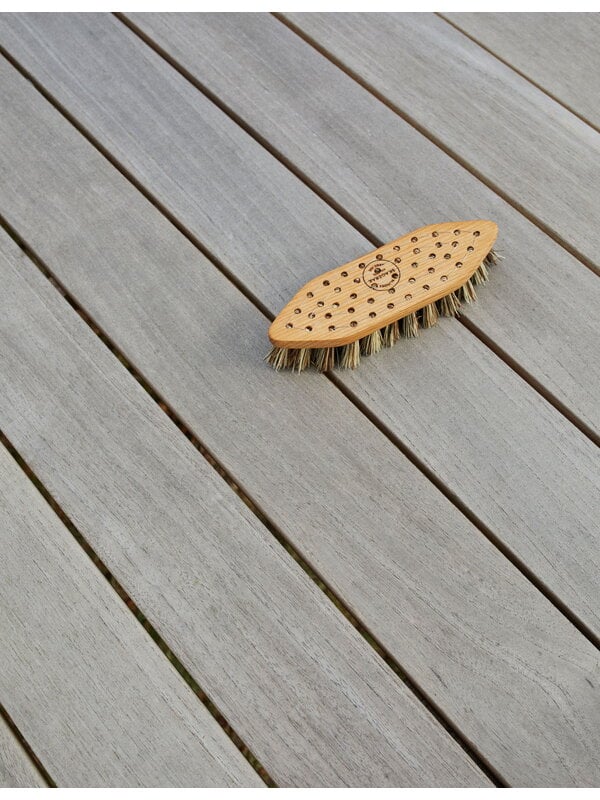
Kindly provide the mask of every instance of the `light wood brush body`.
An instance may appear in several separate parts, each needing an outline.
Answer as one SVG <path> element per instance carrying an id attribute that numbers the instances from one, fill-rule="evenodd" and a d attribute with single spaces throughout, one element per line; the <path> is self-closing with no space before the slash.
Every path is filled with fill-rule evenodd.
<path id="1" fill-rule="evenodd" d="M 457 316 L 462 302 L 469 303 L 475 299 L 475 286 L 488 280 L 487 268 L 497 260 L 492 248 L 498 233 L 497 224 L 486 219 L 431 225 L 418 229 L 342 266 L 316 277 L 302 287 L 271 324 L 268 335 L 274 347 L 266 359 L 275 369 L 288 368 L 300 371 L 311 365 L 322 371 L 337 366 L 353 368 L 359 364 L 361 354 L 368 355 L 393 344 L 402 336 L 416 336 L 419 328 L 433 325 L 439 316 Z"/>

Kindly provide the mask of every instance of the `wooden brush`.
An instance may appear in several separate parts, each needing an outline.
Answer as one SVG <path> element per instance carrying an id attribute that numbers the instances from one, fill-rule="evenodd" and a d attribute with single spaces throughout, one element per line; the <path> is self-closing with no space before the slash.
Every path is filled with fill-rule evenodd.
<path id="1" fill-rule="evenodd" d="M 417 337 L 419 327 L 427 328 L 435 324 L 439 316 L 458 316 L 462 304 L 476 300 L 475 287 L 488 281 L 488 267 L 496 263 L 498 258 L 492 248 L 497 236 L 497 224 L 486 220 L 441 223 L 421 228 L 308 282 L 281 311 L 270 326 L 269 337 L 273 347 L 266 359 L 276 370 L 286 368 L 301 371 L 312 365 L 319 371 L 326 371 L 336 366 L 353 369 L 359 365 L 361 355 L 369 355 L 392 345 L 401 337 Z"/>

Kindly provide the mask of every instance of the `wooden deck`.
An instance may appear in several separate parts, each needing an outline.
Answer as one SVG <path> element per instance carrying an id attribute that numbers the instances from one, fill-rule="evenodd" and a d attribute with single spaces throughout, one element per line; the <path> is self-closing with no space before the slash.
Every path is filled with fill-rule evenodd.
<path id="1" fill-rule="evenodd" d="M 600 474 L 598 452 L 600 421 L 600 192 L 599 15 L 324 15 L 0 15 L 0 337 L 0 503 L 1 563 L 0 784 L 11 786 L 598 786 L 600 782 Z M 503 261 L 467 312 L 364 362 L 356 372 L 277 374 L 264 364 L 269 320 L 307 279 L 426 223 L 482 217 L 498 222 Z"/>

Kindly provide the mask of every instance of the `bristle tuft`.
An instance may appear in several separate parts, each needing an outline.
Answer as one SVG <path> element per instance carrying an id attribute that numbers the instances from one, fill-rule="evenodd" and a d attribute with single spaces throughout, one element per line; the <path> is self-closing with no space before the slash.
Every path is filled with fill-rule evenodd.
<path id="1" fill-rule="evenodd" d="M 292 370 L 300 372 L 306 369 L 310 366 L 312 350 L 309 348 L 303 348 L 299 349 L 294 349 L 289 351 L 287 366 Z"/>
<path id="2" fill-rule="evenodd" d="M 400 337 L 400 328 L 397 321 L 386 326 L 382 331 L 382 338 L 384 347 L 391 347 L 397 342 Z"/>
<path id="3" fill-rule="evenodd" d="M 344 369 L 355 369 L 360 364 L 360 340 L 355 341 L 345 345 L 341 349 L 341 355 L 339 361 L 340 367 Z"/>
<path id="4" fill-rule="evenodd" d="M 313 355 L 313 362 L 318 372 L 324 372 L 332 369 L 335 365 L 335 347 L 324 347 L 312 351 Z"/>
<path id="5" fill-rule="evenodd" d="M 482 262 L 478 268 L 471 277 L 472 282 L 477 285 L 481 285 L 487 282 L 489 278 L 489 274 L 488 269 L 485 263 L 486 262 Z"/>
<path id="6" fill-rule="evenodd" d="M 458 296 L 460 301 L 465 303 L 470 304 L 476 300 L 476 295 L 474 287 L 470 279 L 469 278 L 457 291 Z"/>
<path id="7" fill-rule="evenodd" d="M 483 263 L 487 266 L 493 266 L 497 264 L 501 260 L 503 260 L 503 256 L 502 256 L 496 251 L 492 249 L 486 256 Z"/>
<path id="8" fill-rule="evenodd" d="M 264 360 L 277 371 L 289 367 L 289 358 L 290 350 L 287 348 L 283 348 L 274 346 Z"/>
<path id="9" fill-rule="evenodd" d="M 440 299 L 436 303 L 438 314 L 443 317 L 455 317 L 459 316 L 461 303 L 459 299 L 454 292 Z"/>
<path id="10" fill-rule="evenodd" d="M 360 340 L 361 348 L 361 353 L 367 356 L 377 353 L 382 349 L 383 343 L 382 335 L 380 330 L 376 330 L 364 337 Z"/>
<path id="11" fill-rule="evenodd" d="M 431 303 L 423 308 L 421 311 L 421 326 L 424 328 L 429 328 L 433 326 L 437 323 L 438 318 L 438 314 L 437 309 L 435 303 Z"/>
<path id="12" fill-rule="evenodd" d="M 418 336 L 418 322 L 416 313 L 412 313 L 402 318 L 399 322 L 401 334 L 404 338 L 414 338 Z"/>

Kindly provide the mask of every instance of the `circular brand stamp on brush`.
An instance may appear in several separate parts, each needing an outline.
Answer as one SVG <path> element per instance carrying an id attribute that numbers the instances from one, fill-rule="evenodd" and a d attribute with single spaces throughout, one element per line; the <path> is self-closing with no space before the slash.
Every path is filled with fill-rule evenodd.
<path id="1" fill-rule="evenodd" d="M 400 279 L 400 271 L 397 265 L 390 261 L 382 259 L 377 259 L 370 262 L 364 267 L 362 275 L 365 283 L 370 289 L 377 290 L 387 290 L 396 286 Z"/>

